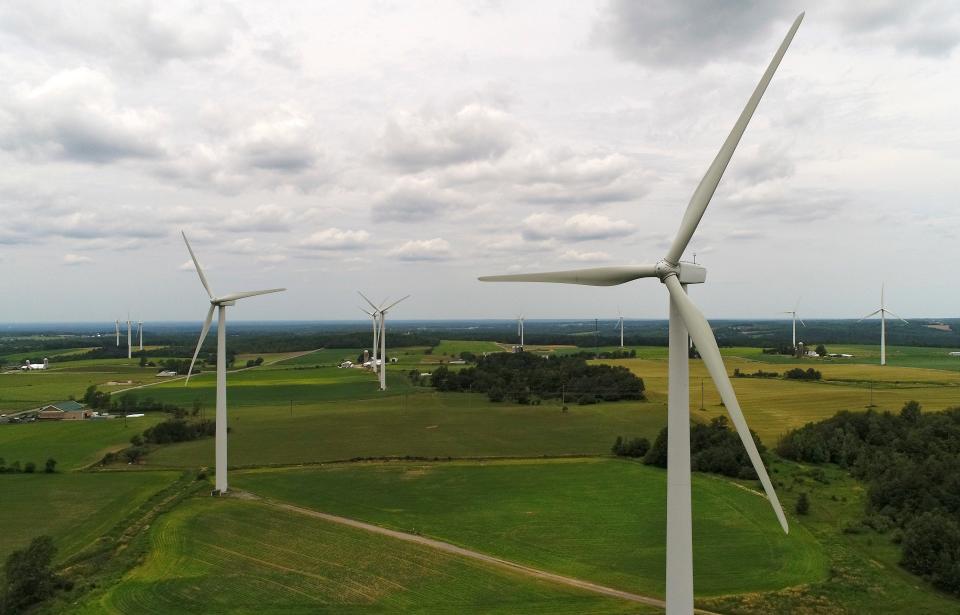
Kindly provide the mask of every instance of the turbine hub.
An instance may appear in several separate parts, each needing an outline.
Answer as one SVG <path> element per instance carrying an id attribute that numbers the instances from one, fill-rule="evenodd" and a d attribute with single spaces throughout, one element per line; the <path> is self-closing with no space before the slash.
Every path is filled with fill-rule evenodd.
<path id="1" fill-rule="evenodd" d="M 680 270 L 679 265 L 671 263 L 663 258 L 655 264 L 655 272 L 660 281 L 663 282 L 670 276 L 679 276 Z"/>
<path id="2" fill-rule="evenodd" d="M 670 276 L 677 276 L 680 282 L 685 285 L 690 284 L 700 284 L 705 282 L 706 278 L 706 268 L 698 264 L 681 261 L 675 265 L 664 259 L 659 261 L 655 266 L 655 273 L 662 283 Z"/>

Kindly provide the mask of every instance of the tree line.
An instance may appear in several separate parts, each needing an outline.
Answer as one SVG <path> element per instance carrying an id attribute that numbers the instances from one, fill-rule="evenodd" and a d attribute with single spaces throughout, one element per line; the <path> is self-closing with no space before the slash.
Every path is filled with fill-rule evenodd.
<path id="1" fill-rule="evenodd" d="M 573 401 L 579 404 L 589 404 L 601 401 L 645 400 L 643 380 L 623 366 L 591 365 L 580 356 L 558 356 L 544 357 L 528 353 L 493 353 L 477 359 L 477 365 L 456 371 L 443 366 L 432 371 L 430 385 L 441 391 L 470 392 L 485 393 L 491 401 L 498 402 L 507 400 L 522 404 L 535 404 L 547 399 L 560 399 Z"/>
<path id="2" fill-rule="evenodd" d="M 785 458 L 808 463 L 834 463 L 844 468 L 867 485 L 867 499 L 863 524 L 879 531 L 892 531 L 892 540 L 901 544 L 901 564 L 908 570 L 924 577 L 941 589 L 960 596 L 960 471 L 960 407 L 936 413 L 924 413 L 917 401 L 909 401 L 897 414 L 872 410 L 857 412 L 845 411 L 818 423 L 810 423 L 785 435 L 778 444 L 777 452 Z"/>

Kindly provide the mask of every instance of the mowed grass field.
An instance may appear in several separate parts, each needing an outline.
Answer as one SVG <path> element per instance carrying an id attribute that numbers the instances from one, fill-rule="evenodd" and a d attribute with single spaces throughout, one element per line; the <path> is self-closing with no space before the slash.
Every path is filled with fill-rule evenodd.
<path id="1" fill-rule="evenodd" d="M 41 471 L 48 457 L 58 461 L 57 470 L 61 472 L 76 470 L 98 461 L 108 452 L 121 449 L 129 445 L 130 438 L 166 418 L 164 413 L 148 413 L 144 417 L 127 419 L 125 427 L 123 418 L 93 421 L 41 421 L 17 424 L 0 424 L 0 456 L 9 464 L 18 460 L 23 464 L 28 461 L 34 462 Z"/>
<path id="2" fill-rule="evenodd" d="M 656 403 L 630 402 L 570 407 L 565 414 L 557 404 L 530 406 L 491 403 L 482 395 L 434 392 L 425 388 L 412 393 L 379 398 L 334 400 L 320 403 L 302 403 L 267 406 L 232 406 L 229 415 L 230 434 L 229 457 L 231 466 L 290 464 L 349 459 L 357 457 L 406 456 L 437 457 L 516 456 L 607 454 L 617 435 L 654 437 L 665 422 L 665 405 Z M 207 439 L 165 446 L 146 457 L 150 465 L 174 467 L 195 467 L 213 463 L 213 439 Z"/>
<path id="3" fill-rule="evenodd" d="M 270 470 L 235 473 L 232 479 L 234 486 L 265 496 L 407 532 L 415 532 L 525 564 L 643 594 L 664 595 L 666 496 L 666 471 L 633 462 L 595 459 L 487 462 L 343 464 L 305 470 Z M 827 574 L 827 560 L 818 542 L 801 526 L 794 524 L 789 535 L 784 535 L 766 498 L 730 482 L 696 474 L 693 483 L 696 590 L 700 596 L 773 590 L 823 580 Z"/>
<path id="4" fill-rule="evenodd" d="M 134 614 L 197 613 L 495 613 L 606 614 L 653 613 L 657 611 L 531 579 L 417 545 L 277 509 L 252 501 L 207 498 L 191 500 L 161 517 L 150 529 L 151 549 L 146 561 L 105 593 L 72 611 L 76 613 L 127 613 Z"/>
<path id="5" fill-rule="evenodd" d="M 45 534 L 52 536 L 58 548 L 58 560 L 64 560 L 88 546 L 151 496 L 172 483 L 179 474 L 172 472 L 104 472 L 102 473 L 0 475 L 0 561 L 4 561 L 11 551 L 27 546 L 32 538 Z"/>

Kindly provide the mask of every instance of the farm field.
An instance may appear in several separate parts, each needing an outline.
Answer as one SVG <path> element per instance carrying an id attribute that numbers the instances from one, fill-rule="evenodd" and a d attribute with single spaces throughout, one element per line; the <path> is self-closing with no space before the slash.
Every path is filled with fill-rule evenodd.
<path id="1" fill-rule="evenodd" d="M 9 553 L 25 546 L 35 536 L 47 534 L 53 537 L 58 548 L 58 559 L 64 560 L 89 545 L 152 495 L 173 482 L 178 474 L 173 472 L 103 472 L 99 473 L 0 475 L 0 491 L 2 498 L 0 511 L 0 561 L 5 560 Z"/>
<path id="2" fill-rule="evenodd" d="M 633 461 L 593 460 L 539 460 L 477 463 L 463 462 L 420 464 L 393 463 L 332 465 L 317 469 L 252 471 L 234 474 L 233 484 L 252 493 L 447 541 L 514 561 L 638 593 L 663 596 L 664 586 L 666 472 Z M 823 580 L 827 573 L 826 558 L 819 544 L 803 527 L 795 524 L 789 536 L 784 536 L 765 498 L 730 482 L 703 475 L 694 476 L 696 589 L 700 595 L 766 591 Z"/>
<path id="3" fill-rule="evenodd" d="M 368 398 L 307 404 L 261 406 L 231 406 L 230 464 L 234 466 L 304 463 L 366 457 L 397 456 L 448 457 L 607 454 L 617 435 L 654 437 L 666 420 L 664 404 L 629 402 L 572 407 L 564 414 L 558 405 L 523 406 L 491 403 L 482 395 L 434 392 L 423 388 L 407 395 L 396 394 L 377 400 L 370 391 Z M 213 462 L 213 440 L 202 440 L 166 446 L 149 455 L 146 461 L 151 465 L 177 467 L 207 465 Z"/>
<path id="4" fill-rule="evenodd" d="M 73 613 L 169 613 L 253 612 L 262 613 L 436 613 L 651 613 L 657 611 L 527 578 L 415 545 L 268 507 L 253 501 L 203 498 L 191 500 L 162 517 L 150 530 L 151 550 L 145 562 L 110 589 Z"/>
<path id="5" fill-rule="evenodd" d="M 159 413 L 147 413 L 144 417 L 128 419 L 125 427 L 123 418 L 98 421 L 41 421 L 30 423 L 0 425 L 0 455 L 8 464 L 18 460 L 22 463 L 32 461 L 41 469 L 47 458 L 54 458 L 58 463 L 57 470 L 61 472 L 76 470 L 99 461 L 107 452 L 128 446 L 130 438 L 164 419 L 166 415 Z"/>

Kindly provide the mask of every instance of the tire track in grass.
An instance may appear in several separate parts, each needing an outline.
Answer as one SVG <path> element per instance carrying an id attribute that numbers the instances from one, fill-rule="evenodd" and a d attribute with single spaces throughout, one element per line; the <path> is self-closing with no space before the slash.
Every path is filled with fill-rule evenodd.
<path id="1" fill-rule="evenodd" d="M 612 588 L 575 578 L 564 576 L 506 560 L 438 540 L 414 534 L 405 533 L 345 517 L 338 516 L 261 497 L 251 493 L 233 491 L 234 495 L 241 498 L 258 500 L 270 506 L 290 512 L 323 520 L 425 546 L 447 553 L 479 561 L 528 576 L 597 594 L 664 609 L 667 605 L 663 600 Z M 709 611 L 698 609 L 694 611 L 701 615 L 719 615 Z"/>

